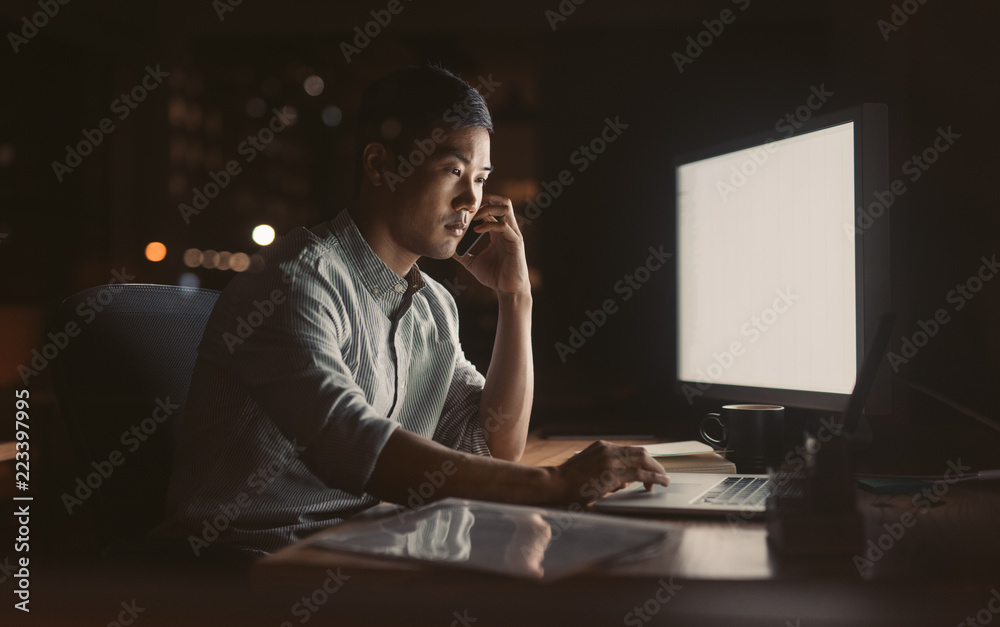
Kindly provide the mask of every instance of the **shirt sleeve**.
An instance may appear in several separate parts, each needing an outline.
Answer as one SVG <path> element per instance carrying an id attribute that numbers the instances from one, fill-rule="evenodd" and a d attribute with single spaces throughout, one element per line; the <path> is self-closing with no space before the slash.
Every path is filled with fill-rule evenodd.
<path id="1" fill-rule="evenodd" d="M 249 393 L 286 437 L 305 449 L 301 457 L 307 468 L 328 486 L 361 496 L 382 449 L 398 424 L 378 414 L 368 402 L 362 389 L 356 384 L 340 350 L 339 334 L 344 332 L 336 312 L 340 310 L 335 289 L 321 273 L 291 274 L 274 267 L 249 280 L 229 304 L 230 311 L 221 319 L 231 325 L 240 323 L 237 309 L 243 308 L 243 331 L 230 329 L 220 345 L 236 377 L 245 383 Z"/>
<path id="2" fill-rule="evenodd" d="M 456 353 L 454 374 L 451 381 L 437 429 L 433 438 L 437 442 L 458 450 L 484 456 L 492 456 L 487 443 L 488 437 L 482 430 L 479 420 L 480 405 L 485 379 L 472 363 L 466 359 L 460 348 Z"/>

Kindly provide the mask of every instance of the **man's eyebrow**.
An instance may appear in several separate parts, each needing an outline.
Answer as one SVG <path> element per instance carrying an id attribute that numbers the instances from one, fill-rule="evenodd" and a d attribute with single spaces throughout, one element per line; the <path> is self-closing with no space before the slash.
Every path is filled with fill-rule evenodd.
<path id="1" fill-rule="evenodd" d="M 456 149 L 445 146 L 442 148 L 442 152 L 450 155 L 467 165 L 471 165 L 471 159 Z M 484 171 L 493 171 L 494 167 L 490 165 L 482 167 Z"/>

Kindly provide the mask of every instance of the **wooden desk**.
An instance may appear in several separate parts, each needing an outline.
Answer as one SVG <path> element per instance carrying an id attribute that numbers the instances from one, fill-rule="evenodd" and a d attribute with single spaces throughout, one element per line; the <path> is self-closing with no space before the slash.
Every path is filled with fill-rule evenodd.
<path id="1" fill-rule="evenodd" d="M 346 556 L 295 545 L 257 562 L 248 581 L 244 573 L 217 572 L 200 563 L 194 571 L 156 566 L 141 571 L 99 564 L 53 563 L 32 559 L 32 613 L 29 619 L 12 624 L 86 626 L 111 624 L 131 602 L 142 608 L 136 627 L 260 625 L 269 627 L 335 625 L 425 625 L 429 627 L 471 627 L 581 625 L 665 625 L 794 627 L 877 625 L 921 626 L 966 624 L 967 617 L 986 617 L 1000 590 L 1000 542 L 996 538 L 1000 486 L 996 484 L 955 484 L 942 497 L 947 502 L 924 513 L 862 577 L 851 560 L 786 560 L 769 551 L 762 523 L 752 522 L 736 526 L 717 520 L 671 518 L 650 520 L 668 531 L 668 539 L 646 560 L 543 584 L 537 582 Z M 910 497 L 876 497 L 861 493 L 859 501 L 873 541 L 913 506 Z M 531 440 L 526 459 L 535 463 L 557 462 L 590 442 Z M 342 585 L 330 594 L 331 575 L 342 579 Z M 0 610 L 0 624 L 8 625 L 9 609 Z M 665 598 L 669 585 L 676 593 Z"/>
<path id="2" fill-rule="evenodd" d="M 690 578 L 767 579 L 775 576 L 775 569 L 769 557 L 763 522 L 742 520 L 737 524 L 717 519 L 651 519 L 658 527 L 667 531 L 667 540 L 642 562 L 609 568 L 604 573 L 615 576 L 681 577 Z M 311 548 L 307 539 L 261 560 L 254 575 L 266 581 L 279 571 L 283 580 L 297 579 L 302 575 L 311 576 L 310 570 L 333 566 L 430 572 L 430 567 L 393 561 L 372 559 Z M 543 440 L 531 436 L 522 459 L 523 463 L 540 466 L 560 464 L 591 442 L 580 440 Z M 383 505 L 324 533 L 336 533 L 381 517 L 391 517 L 396 510 L 395 506 Z M 649 442 L 620 441 L 625 444 Z"/>
<path id="3" fill-rule="evenodd" d="M 768 545 L 763 522 L 689 518 L 649 519 L 667 532 L 666 540 L 642 561 L 615 566 L 548 585 L 333 553 L 298 543 L 257 562 L 251 579 L 260 590 L 278 585 L 315 586 L 331 572 L 351 573 L 356 592 L 368 585 L 426 607 L 480 607 L 475 616 L 490 615 L 499 625 L 517 615 L 496 597 L 509 595 L 532 608 L 533 619 L 557 614 L 561 625 L 570 613 L 581 621 L 609 616 L 616 625 L 629 618 L 629 607 L 641 607 L 663 583 L 678 582 L 684 589 L 657 619 L 695 619 L 702 624 L 726 624 L 735 617 L 752 623 L 755 616 L 765 625 L 819 619 L 828 624 L 880 623 L 888 620 L 923 624 L 932 614 L 954 624 L 967 614 L 954 614 L 964 608 L 973 613 L 989 600 L 990 590 L 1000 584 L 1000 542 L 995 537 L 996 521 L 1000 519 L 1000 492 L 997 485 L 957 484 L 949 487 L 943 503 L 926 511 L 899 538 L 881 539 L 912 507 L 910 496 L 881 497 L 859 492 L 859 506 L 866 519 L 867 538 L 890 547 L 861 572 L 851 556 L 823 559 L 789 559 L 776 555 Z M 523 461 L 541 465 L 560 463 L 590 442 L 530 438 Z M 364 519 L 387 514 L 387 505 L 368 512 Z M 362 523 L 353 520 L 324 533 L 332 533 Z M 448 612 L 444 612 L 441 624 L 447 624 Z"/>

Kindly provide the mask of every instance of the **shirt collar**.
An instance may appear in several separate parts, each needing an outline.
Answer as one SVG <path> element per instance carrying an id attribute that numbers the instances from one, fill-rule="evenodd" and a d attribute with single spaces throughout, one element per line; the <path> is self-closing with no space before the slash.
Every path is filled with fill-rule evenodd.
<path id="1" fill-rule="evenodd" d="M 388 295 L 402 295 L 408 288 L 415 293 L 424 287 L 422 276 L 416 264 L 410 269 L 405 278 L 400 277 L 380 258 L 376 255 L 359 231 L 348 210 L 344 209 L 331 222 L 331 230 L 340 242 L 350 264 L 355 268 L 362 283 L 378 301 Z"/>

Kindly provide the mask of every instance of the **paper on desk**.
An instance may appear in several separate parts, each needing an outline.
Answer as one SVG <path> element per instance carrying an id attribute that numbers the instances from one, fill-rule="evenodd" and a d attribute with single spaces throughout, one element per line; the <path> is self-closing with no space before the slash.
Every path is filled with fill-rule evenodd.
<path id="1" fill-rule="evenodd" d="M 713 449 L 710 445 L 696 441 L 683 441 L 676 442 L 645 445 L 641 445 L 652 457 L 665 457 L 702 454 L 720 452 Z"/>

